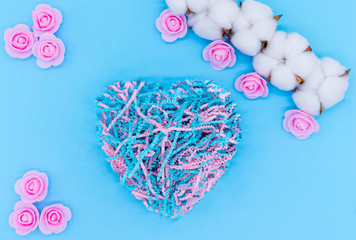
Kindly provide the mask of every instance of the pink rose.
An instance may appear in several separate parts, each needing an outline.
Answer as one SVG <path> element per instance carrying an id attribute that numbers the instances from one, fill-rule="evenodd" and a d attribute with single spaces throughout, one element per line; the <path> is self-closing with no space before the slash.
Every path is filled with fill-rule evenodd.
<path id="1" fill-rule="evenodd" d="M 32 48 L 34 44 L 36 41 L 36 39 L 33 33 L 31 32 L 29 27 L 23 24 L 19 24 L 14 27 L 15 28 L 10 28 L 6 30 L 4 36 L 5 44 L 5 48 L 8 54 L 13 57 L 23 59 L 27 58 L 32 55 Z"/>
<path id="2" fill-rule="evenodd" d="M 35 230 L 37 227 L 39 223 L 39 213 L 35 206 L 33 204 L 22 202 L 20 200 L 20 202 L 15 203 L 14 210 L 9 217 L 9 223 L 11 227 L 15 229 L 17 234 L 21 235 L 25 235 Z"/>
<path id="3" fill-rule="evenodd" d="M 185 15 L 176 15 L 172 13 L 170 9 L 166 9 L 166 10 L 162 12 L 160 16 L 156 21 L 156 26 L 157 28 L 161 33 L 162 38 L 167 42 L 173 42 L 177 40 L 178 38 L 182 38 L 186 35 L 187 31 L 187 26 L 186 19 Z"/>
<path id="4" fill-rule="evenodd" d="M 233 67 L 236 62 L 236 58 L 235 51 L 232 46 L 225 42 L 221 40 L 216 40 L 210 44 L 204 49 L 203 53 L 203 57 L 205 61 L 210 61 L 212 67 L 216 70 L 223 70 L 227 67 Z"/>
<path id="5" fill-rule="evenodd" d="M 235 83 L 235 87 L 238 91 L 243 92 L 246 97 L 251 99 L 255 99 L 259 97 L 265 97 L 267 96 L 269 91 L 268 90 L 267 83 L 261 76 L 256 73 L 248 73 L 250 74 L 245 74 L 241 76 L 237 79 Z"/>
<path id="6" fill-rule="evenodd" d="M 61 204 L 55 204 L 44 208 L 41 214 L 40 219 L 39 227 L 42 233 L 46 234 L 57 233 L 63 232 L 67 225 L 67 223 L 71 218 L 71 212 L 69 208 L 64 206 Z"/>
<path id="7" fill-rule="evenodd" d="M 285 113 L 285 118 L 283 121 L 283 125 L 284 129 L 288 132 L 291 132 L 296 138 L 301 139 L 305 139 L 309 137 L 312 133 L 315 133 L 319 131 L 319 125 L 313 117 L 299 110 L 290 110 Z"/>
<path id="8" fill-rule="evenodd" d="M 46 197 L 48 190 L 48 179 L 46 174 L 45 173 L 41 173 L 37 171 L 29 171 L 20 179 L 16 182 L 15 187 L 15 189 L 16 193 L 20 195 L 23 202 L 30 203 L 41 201 Z"/>
<path id="9" fill-rule="evenodd" d="M 41 35 L 39 41 L 34 44 L 33 49 L 33 53 L 36 58 L 37 56 L 37 65 L 41 68 L 48 68 L 51 66 L 56 66 L 60 65 L 63 61 L 64 59 L 65 47 L 62 41 L 54 36 L 54 35 L 50 33 L 46 33 Z"/>
<path id="10" fill-rule="evenodd" d="M 33 28 L 35 36 L 39 36 L 44 33 L 55 33 L 58 29 L 60 25 L 62 22 L 62 16 L 61 12 L 57 9 L 53 8 L 46 4 L 41 4 L 36 7 L 34 11 L 32 11 L 33 24 L 34 24 Z"/>

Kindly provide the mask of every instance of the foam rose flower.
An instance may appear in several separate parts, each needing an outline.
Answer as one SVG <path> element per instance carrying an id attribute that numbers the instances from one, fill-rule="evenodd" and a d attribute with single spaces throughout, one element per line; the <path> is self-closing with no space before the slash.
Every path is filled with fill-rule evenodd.
<path id="1" fill-rule="evenodd" d="M 319 125 L 315 119 L 311 116 L 299 110 L 290 110 L 285 113 L 285 118 L 283 121 L 283 125 L 284 129 L 288 132 L 290 132 L 297 138 L 302 140 L 306 139 L 313 133 L 315 133 L 319 131 Z"/>
<path id="2" fill-rule="evenodd" d="M 33 29 L 35 36 L 39 36 L 43 34 L 44 33 L 54 33 L 58 30 L 60 25 L 62 22 L 62 15 L 60 11 L 46 4 L 39 4 L 32 13 L 33 23 Z"/>
<path id="3" fill-rule="evenodd" d="M 63 61 L 64 59 L 65 47 L 62 41 L 54 36 L 54 35 L 50 33 L 46 33 L 42 35 L 41 34 L 39 41 L 34 44 L 33 49 L 33 55 L 38 58 L 37 59 L 37 65 L 41 68 L 48 68 L 51 66 L 56 66 L 60 65 Z"/>
<path id="4" fill-rule="evenodd" d="M 15 204 L 14 208 L 14 212 L 11 213 L 9 217 L 9 223 L 11 227 L 15 229 L 17 234 L 21 235 L 25 235 L 35 230 L 37 227 L 39 223 L 39 213 L 35 206 L 33 204 L 22 202 L 20 201 Z"/>
<path id="5" fill-rule="evenodd" d="M 266 80 L 256 73 L 248 73 L 250 74 L 245 74 L 241 76 L 237 79 L 235 83 L 235 87 L 238 91 L 243 92 L 246 97 L 250 99 L 255 99 L 259 97 L 266 97 L 268 94 L 268 89 Z"/>
<path id="6" fill-rule="evenodd" d="M 69 208 L 64 206 L 61 204 L 55 204 L 44 208 L 41 214 L 40 219 L 39 227 L 42 233 L 46 234 L 57 233 L 63 232 L 67 225 L 67 223 L 71 218 L 71 212 Z"/>
<path id="7" fill-rule="evenodd" d="M 236 58 L 235 51 L 232 46 L 225 42 L 221 40 L 216 40 L 207 46 L 203 51 L 203 57 L 205 61 L 209 61 L 213 69 L 218 70 L 223 70 L 227 67 L 233 67 L 236 62 Z"/>
<path id="8" fill-rule="evenodd" d="M 162 12 L 160 16 L 156 21 L 156 25 L 157 29 L 161 32 L 162 39 L 167 42 L 173 42 L 177 40 L 178 38 L 182 38 L 186 35 L 187 31 L 187 26 L 186 19 L 185 15 L 176 15 L 172 13 L 170 9 L 167 9 Z"/>
<path id="9" fill-rule="evenodd" d="M 36 41 L 36 39 L 34 35 L 31 31 L 29 27 L 23 24 L 19 24 L 14 27 L 15 28 L 10 28 L 6 30 L 4 36 L 5 44 L 5 48 L 8 54 L 13 57 L 16 58 L 24 59 L 30 57 L 32 54 L 32 48 L 34 44 Z"/>
<path id="10" fill-rule="evenodd" d="M 48 190 L 48 184 L 49 184 L 47 175 L 45 173 L 41 173 L 37 171 L 29 171 L 20 179 L 16 182 L 15 187 L 15 192 L 20 195 L 23 202 L 30 203 L 41 201 L 46 197 Z"/>

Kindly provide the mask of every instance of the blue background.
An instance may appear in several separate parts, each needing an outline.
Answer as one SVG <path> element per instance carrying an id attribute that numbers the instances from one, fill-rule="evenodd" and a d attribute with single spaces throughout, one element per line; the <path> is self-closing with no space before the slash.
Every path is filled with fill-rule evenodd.
<path id="1" fill-rule="evenodd" d="M 209 42 L 198 38 L 191 31 L 184 39 L 171 44 L 164 43 L 155 27 L 155 20 L 166 7 L 164 0 L 73 0 L 49 1 L 45 2 L 62 11 L 64 21 L 56 35 L 64 41 L 67 50 L 65 62 L 59 67 L 43 70 L 37 67 L 33 57 L 26 60 L 13 59 L 6 54 L 2 36 L 0 41 L 0 135 L 0 238 L 8 240 L 17 239 L 158 239 L 176 239 L 307 240 L 311 239 L 336 240 L 356 240 L 356 95 L 355 73 L 351 74 L 350 87 L 344 101 L 318 118 L 322 130 L 305 141 L 298 141 L 282 129 L 282 117 L 286 110 L 295 108 L 289 93 L 279 91 L 271 86 L 268 98 L 252 101 L 245 98 L 233 88 L 234 81 L 240 74 L 252 71 L 251 58 L 238 53 L 236 67 L 221 72 L 215 71 L 202 58 L 202 51 Z M 243 138 L 229 170 L 213 191 L 195 206 L 193 210 L 178 221 L 172 221 L 149 211 L 120 184 L 118 178 L 111 170 L 96 135 L 95 100 L 105 90 L 105 86 L 117 80 L 132 80 L 140 77 L 188 77 L 213 80 L 230 90 L 242 116 Z M 264 0 L 277 14 L 284 13 L 279 29 L 287 31 L 297 31 L 309 39 L 314 51 L 321 57 L 329 56 L 338 59 L 345 65 L 356 70 L 356 31 L 356 0 L 302 0 L 296 1 Z M 15 181 L 32 168 L 48 173 L 50 181 L 49 195 L 39 206 L 60 202 L 72 208 L 73 217 L 65 232 L 57 235 L 45 236 L 38 230 L 24 237 L 17 236 L 7 221 L 15 202 L 19 200 L 13 189 Z M 42 1 L 28 0 L 1 0 L 0 5 L 0 31 L 3 36 L 6 29 L 20 23 L 31 25 L 31 11 Z"/>

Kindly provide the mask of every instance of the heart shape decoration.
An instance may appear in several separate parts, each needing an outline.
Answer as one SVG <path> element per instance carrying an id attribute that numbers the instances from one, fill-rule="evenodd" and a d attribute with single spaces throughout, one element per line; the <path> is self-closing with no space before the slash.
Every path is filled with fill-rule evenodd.
<path id="1" fill-rule="evenodd" d="M 193 81 L 187 80 L 174 83 L 167 92 L 160 84 L 140 81 L 120 82 L 110 85 L 105 93 L 97 99 L 98 109 L 97 113 L 99 133 L 103 149 L 108 156 L 113 170 L 119 175 L 121 180 L 137 199 L 141 199 L 149 210 L 159 212 L 168 217 L 177 218 L 192 209 L 193 205 L 203 198 L 206 192 L 210 191 L 227 169 L 229 161 L 236 152 L 236 145 L 240 139 L 240 116 L 237 112 L 236 104 L 231 101 L 229 92 L 211 81 Z"/>

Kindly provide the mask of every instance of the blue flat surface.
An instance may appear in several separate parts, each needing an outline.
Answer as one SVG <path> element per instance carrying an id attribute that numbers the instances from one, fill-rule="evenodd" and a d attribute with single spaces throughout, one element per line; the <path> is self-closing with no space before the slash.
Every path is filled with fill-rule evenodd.
<path id="1" fill-rule="evenodd" d="M 46 1 L 61 11 L 65 20 L 56 35 L 64 41 L 67 50 L 65 62 L 59 67 L 43 70 L 37 67 L 33 57 L 26 60 L 13 59 L 5 53 L 3 35 L 7 28 L 19 23 L 31 24 L 31 11 L 42 1 L 28 0 L 1 0 L 0 5 L 0 113 L 0 239 L 77 239 L 111 239 L 134 240 L 138 239 L 173 240 L 179 239 L 300 240 L 356 240 L 356 95 L 355 73 L 351 74 L 350 87 L 344 101 L 318 118 L 322 130 L 305 141 L 298 141 L 282 129 L 282 118 L 285 111 L 295 107 L 289 93 L 279 91 L 271 86 L 269 98 L 252 101 L 245 98 L 233 88 L 234 81 L 240 74 L 252 71 L 251 58 L 238 53 L 236 67 L 222 72 L 215 71 L 202 58 L 202 51 L 208 42 L 197 37 L 190 31 L 185 39 L 172 44 L 164 43 L 155 27 L 155 20 L 166 7 L 164 0 L 154 0 Z M 149 211 L 122 186 L 107 162 L 96 135 L 95 98 L 105 91 L 105 86 L 117 80 L 132 80 L 140 77 L 188 77 L 213 80 L 230 90 L 242 116 L 243 139 L 227 173 L 212 191 L 187 214 L 178 221 L 172 221 Z M 277 14 L 284 13 L 279 29 L 299 32 L 309 39 L 314 51 L 321 57 L 329 56 L 338 59 L 345 65 L 356 70 L 356 16 L 356 0 L 302 0 L 296 1 L 264 0 Z M 17 236 L 8 223 L 8 217 L 19 198 L 14 191 L 14 182 L 30 169 L 37 169 L 48 174 L 50 182 L 48 197 L 39 206 L 60 202 L 72 208 L 73 217 L 65 232 L 57 235 L 45 236 L 38 230 L 24 237 Z"/>

